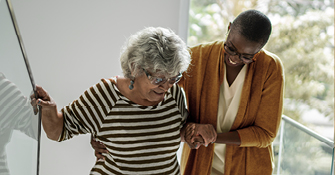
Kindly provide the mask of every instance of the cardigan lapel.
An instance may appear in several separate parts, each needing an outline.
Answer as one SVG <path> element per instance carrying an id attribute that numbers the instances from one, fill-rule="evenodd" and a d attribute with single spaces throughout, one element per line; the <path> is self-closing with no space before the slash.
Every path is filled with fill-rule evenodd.
<path id="1" fill-rule="evenodd" d="M 248 103 L 250 103 L 249 100 L 252 84 L 254 75 L 256 68 L 256 62 L 254 62 L 248 65 L 248 68 L 244 82 L 244 83 L 241 96 L 239 108 L 234 122 L 232 126 L 231 131 L 236 130 L 238 127 L 242 125 L 244 121 L 244 117 L 248 116 L 246 115 L 248 108 L 251 104 Z M 259 60 L 260 52 L 255 55 L 255 57 L 256 61 L 257 61 L 258 58 Z"/>

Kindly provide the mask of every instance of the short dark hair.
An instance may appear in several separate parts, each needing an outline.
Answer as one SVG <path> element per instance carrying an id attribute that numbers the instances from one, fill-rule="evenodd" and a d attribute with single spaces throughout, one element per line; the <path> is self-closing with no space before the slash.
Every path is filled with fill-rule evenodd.
<path id="1" fill-rule="evenodd" d="M 235 19 L 232 24 L 232 28 L 233 28 L 235 32 L 236 30 L 245 37 L 249 40 L 252 41 L 260 43 L 263 47 L 266 44 L 269 38 L 272 29 L 271 22 L 267 16 L 259 11 L 255 10 L 248 10 L 239 14 Z"/>

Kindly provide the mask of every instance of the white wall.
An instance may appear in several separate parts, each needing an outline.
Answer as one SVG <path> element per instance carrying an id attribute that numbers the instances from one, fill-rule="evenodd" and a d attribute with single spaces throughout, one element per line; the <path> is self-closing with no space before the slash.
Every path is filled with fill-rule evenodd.
<path id="1" fill-rule="evenodd" d="M 122 74 L 119 61 L 119 53 L 121 46 L 129 35 L 148 26 L 158 26 L 170 28 L 185 39 L 187 35 L 188 0 L 83 0 L 12 0 L 15 13 L 28 57 L 36 83 L 42 86 L 48 91 L 58 104 L 59 109 L 76 98 L 86 89 L 100 80 L 100 79 Z M 88 174 L 95 161 L 94 153 L 89 143 L 89 136 L 79 136 L 69 141 L 59 143 L 48 140 L 43 130 L 41 144 L 40 175 L 81 175 Z"/>

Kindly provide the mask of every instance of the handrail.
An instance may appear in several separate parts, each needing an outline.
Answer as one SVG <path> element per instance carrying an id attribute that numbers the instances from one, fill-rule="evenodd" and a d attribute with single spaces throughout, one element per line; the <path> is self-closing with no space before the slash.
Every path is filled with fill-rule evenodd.
<path id="1" fill-rule="evenodd" d="M 289 117 L 285 115 L 282 115 L 282 119 L 286 122 L 287 122 L 294 126 L 298 129 L 317 139 L 322 142 L 323 142 L 327 145 L 332 148 L 334 148 L 334 141 L 331 140 L 319 134 L 303 125 Z"/>

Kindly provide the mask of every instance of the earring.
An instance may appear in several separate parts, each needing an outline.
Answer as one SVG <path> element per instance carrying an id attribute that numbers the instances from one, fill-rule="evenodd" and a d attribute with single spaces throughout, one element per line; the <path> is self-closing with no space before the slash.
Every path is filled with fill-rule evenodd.
<path id="1" fill-rule="evenodd" d="M 134 84 L 134 80 L 131 80 L 130 83 L 129 88 L 131 91 L 134 87 L 133 84 Z"/>

